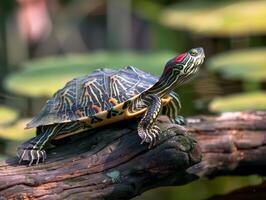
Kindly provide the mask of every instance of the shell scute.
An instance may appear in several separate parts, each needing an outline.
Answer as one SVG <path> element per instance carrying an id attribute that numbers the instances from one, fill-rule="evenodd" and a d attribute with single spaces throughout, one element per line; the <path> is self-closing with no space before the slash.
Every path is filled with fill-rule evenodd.
<path id="1" fill-rule="evenodd" d="M 120 103 L 125 102 L 129 99 L 143 92 L 152 86 L 158 79 L 157 77 L 131 66 L 129 66 L 118 70 L 103 68 L 95 70 L 91 74 L 84 76 L 75 78 L 68 82 L 66 84 L 63 88 L 57 91 L 50 100 L 49 99 L 38 115 L 34 117 L 32 121 L 27 124 L 26 128 L 31 128 L 51 124 L 77 121 L 86 117 L 90 117 L 97 121 L 96 114 L 103 111 L 112 110 L 112 107 Z M 117 113 L 110 112 L 112 115 Z"/>

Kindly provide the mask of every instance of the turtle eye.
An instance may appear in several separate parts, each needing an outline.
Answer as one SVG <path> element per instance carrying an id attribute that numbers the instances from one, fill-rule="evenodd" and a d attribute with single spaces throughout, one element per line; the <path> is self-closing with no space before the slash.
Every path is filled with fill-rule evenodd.
<path id="1" fill-rule="evenodd" d="M 196 49 L 192 49 L 190 52 L 191 55 L 193 56 L 197 56 L 198 55 L 198 51 Z"/>

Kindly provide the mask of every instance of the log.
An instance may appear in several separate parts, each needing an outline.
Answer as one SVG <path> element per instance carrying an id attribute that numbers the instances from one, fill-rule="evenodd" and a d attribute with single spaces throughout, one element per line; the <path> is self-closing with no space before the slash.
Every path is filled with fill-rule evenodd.
<path id="1" fill-rule="evenodd" d="M 211 177 L 228 174 L 244 175 L 249 174 L 265 174 L 266 158 L 266 112 L 256 111 L 252 112 L 243 112 L 225 113 L 219 116 L 197 116 L 188 119 L 188 123 L 185 129 L 178 125 L 172 124 L 166 116 L 160 116 L 158 121 L 163 133 L 159 141 L 149 150 L 147 144 L 140 144 L 141 141 L 136 132 L 136 124 L 138 120 L 125 121 L 98 129 L 63 140 L 56 141 L 55 148 L 47 149 L 48 157 L 46 162 L 35 166 L 17 165 L 17 158 L 11 158 L 0 163 L 0 199 L 106 199 L 129 199 L 153 188 L 174 185 L 183 185 L 193 181 L 203 176 Z"/>

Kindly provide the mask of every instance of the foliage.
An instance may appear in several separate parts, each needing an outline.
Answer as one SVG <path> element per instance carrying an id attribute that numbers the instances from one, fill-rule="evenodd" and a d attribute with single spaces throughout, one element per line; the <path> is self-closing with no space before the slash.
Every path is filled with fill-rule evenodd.
<path id="1" fill-rule="evenodd" d="M 198 34 L 211 35 L 221 37 L 234 35 L 239 36 L 253 35 L 262 34 L 266 32 L 265 25 L 266 27 L 266 21 L 264 20 L 266 17 L 266 1 L 253 0 L 255 1 L 221 1 L 217 3 L 216 1 L 205 3 L 201 2 L 199 3 L 193 2 L 179 3 L 166 9 L 166 10 L 162 12 L 160 19 L 161 23 L 169 27 L 176 29 L 182 29 L 191 31 Z"/>
<path id="2" fill-rule="evenodd" d="M 0 3 L 0 11 L 3 10 L 1 11 L 7 13 L 11 11 L 13 11 L 11 10 L 15 7 L 16 1 L 14 0 L 1 0 Z M 4 13 L 0 13 L 0 17 L 1 15 L 2 14 Z"/>
<path id="3" fill-rule="evenodd" d="M 228 112 L 250 110 L 265 110 L 266 108 L 266 92 L 255 92 L 251 93 L 246 93 L 230 95 L 229 96 L 216 98 L 209 104 L 209 110 L 213 111 L 214 112 Z"/>
<path id="4" fill-rule="evenodd" d="M 0 127 L 8 125 L 15 121 L 18 117 L 18 113 L 14 110 L 8 107 L 4 106 L 0 106 Z"/>
<path id="5" fill-rule="evenodd" d="M 212 58 L 208 59 L 207 64 L 208 69 L 212 71 L 219 72 L 225 77 L 230 78 L 235 78 L 247 80 L 252 81 L 259 81 L 266 80 L 266 48 L 249 48 L 251 49 L 246 49 L 230 51 L 225 52 L 212 57 Z"/>
<path id="6" fill-rule="evenodd" d="M 30 120 L 28 119 L 24 119 L 20 120 L 14 124 L 8 127 L 0 129 L 0 138 L 3 139 L 13 141 L 23 141 L 30 138 L 35 136 L 35 130 L 33 129 L 23 129 L 25 128 L 25 124 Z"/>

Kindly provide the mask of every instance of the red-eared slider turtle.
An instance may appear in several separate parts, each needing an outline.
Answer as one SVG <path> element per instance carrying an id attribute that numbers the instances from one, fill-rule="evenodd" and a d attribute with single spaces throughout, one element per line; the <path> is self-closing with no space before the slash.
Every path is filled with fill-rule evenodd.
<path id="1" fill-rule="evenodd" d="M 21 161 L 28 161 L 30 166 L 34 161 L 38 164 L 40 160 L 44 161 L 46 157 L 45 148 L 46 144 L 51 140 L 63 138 L 75 134 L 94 128 L 119 121 L 135 117 L 144 114 L 137 127 L 138 133 L 143 142 L 147 142 L 152 146 L 161 132 L 155 122 L 158 116 L 161 113 L 169 116 L 173 122 L 180 124 L 185 123 L 178 114 L 181 105 L 178 96 L 172 90 L 179 86 L 189 79 L 198 72 L 199 66 L 203 63 L 204 57 L 204 52 L 202 48 L 195 48 L 172 59 L 166 63 L 163 73 L 160 78 L 130 66 L 119 70 L 111 69 L 99 69 L 86 76 L 75 78 L 66 84 L 65 87 L 56 92 L 53 97 L 49 100 L 38 115 L 30 122 L 26 126 L 26 128 L 32 128 L 37 127 L 37 136 L 24 143 L 18 148 L 17 155 Z"/>

